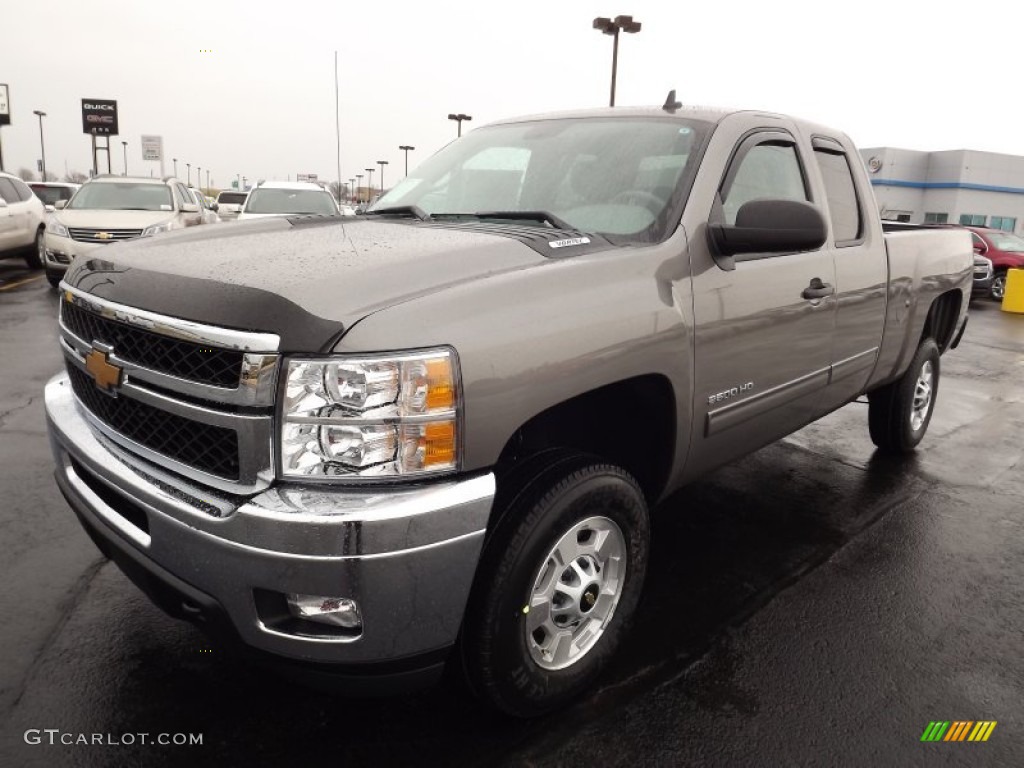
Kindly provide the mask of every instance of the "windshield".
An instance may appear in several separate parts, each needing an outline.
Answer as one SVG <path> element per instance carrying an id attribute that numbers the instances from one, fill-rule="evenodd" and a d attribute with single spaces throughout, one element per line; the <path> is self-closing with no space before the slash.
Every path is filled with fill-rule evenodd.
<path id="1" fill-rule="evenodd" d="M 245 209 L 245 213 L 264 214 L 319 214 L 336 215 L 338 211 L 330 194 L 326 191 L 314 190 L 302 190 L 278 188 L 259 188 L 248 193 L 248 202 Z"/>
<path id="2" fill-rule="evenodd" d="M 668 235 L 669 215 L 686 196 L 700 147 L 711 126 L 705 122 L 666 117 L 649 118 L 571 118 L 498 125 L 477 130 L 445 147 L 379 200 L 370 211 L 399 206 L 417 206 L 422 212 L 441 218 L 446 214 L 472 214 L 482 212 L 545 212 L 581 231 L 622 237 L 627 240 L 658 241 Z"/>
<path id="3" fill-rule="evenodd" d="M 36 184 L 29 185 L 35 194 L 44 204 L 53 205 L 60 200 L 67 200 L 71 198 L 74 191 L 72 188 L 47 186 Z"/>
<path id="4" fill-rule="evenodd" d="M 221 192 L 217 199 L 219 204 L 244 204 L 247 194 L 243 192 Z"/>
<path id="5" fill-rule="evenodd" d="M 173 203 L 169 187 L 164 184 L 120 182 L 99 182 L 84 185 L 67 205 L 68 209 L 140 210 L 161 211 L 173 211 Z"/>
<path id="6" fill-rule="evenodd" d="M 1010 234 L 990 234 L 989 237 L 996 249 L 1005 252 L 1024 252 L 1024 239 L 1018 236 Z"/>

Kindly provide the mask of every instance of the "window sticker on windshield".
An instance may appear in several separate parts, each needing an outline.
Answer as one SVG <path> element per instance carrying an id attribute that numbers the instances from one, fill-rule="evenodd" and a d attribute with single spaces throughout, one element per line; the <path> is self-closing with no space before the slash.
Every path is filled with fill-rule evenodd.
<path id="1" fill-rule="evenodd" d="M 169 211 L 173 210 L 172 206 L 168 204 L 161 204 L 160 206 L 160 210 L 165 211 Z"/>
<path id="2" fill-rule="evenodd" d="M 548 242 L 551 248 L 560 248 L 570 246 L 588 244 L 591 242 L 589 238 L 585 237 L 580 237 L 576 238 L 571 238 Z"/>
<path id="3" fill-rule="evenodd" d="M 686 126 L 679 128 L 679 134 L 684 135 L 689 135 L 693 132 L 691 128 L 689 127 L 684 127 Z"/>

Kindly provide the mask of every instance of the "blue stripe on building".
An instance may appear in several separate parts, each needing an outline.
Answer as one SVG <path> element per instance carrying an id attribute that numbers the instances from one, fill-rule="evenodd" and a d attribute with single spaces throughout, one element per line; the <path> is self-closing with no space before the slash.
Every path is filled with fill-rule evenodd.
<path id="1" fill-rule="evenodd" d="M 872 178 L 871 183 L 875 186 L 886 186 L 923 189 L 960 189 L 1013 194 L 1024 194 L 1024 188 L 1010 187 L 958 182 L 917 182 L 887 179 Z"/>

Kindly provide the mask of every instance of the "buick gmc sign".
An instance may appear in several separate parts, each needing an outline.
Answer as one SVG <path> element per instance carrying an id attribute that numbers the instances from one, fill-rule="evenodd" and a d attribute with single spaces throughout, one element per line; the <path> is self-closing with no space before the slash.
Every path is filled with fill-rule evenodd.
<path id="1" fill-rule="evenodd" d="M 82 99 L 83 133 L 98 135 L 118 135 L 117 100 L 87 99 Z"/>

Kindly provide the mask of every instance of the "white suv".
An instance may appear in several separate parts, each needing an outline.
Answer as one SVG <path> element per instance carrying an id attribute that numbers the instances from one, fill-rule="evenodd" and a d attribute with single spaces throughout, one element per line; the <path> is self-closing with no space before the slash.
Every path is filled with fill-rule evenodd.
<path id="1" fill-rule="evenodd" d="M 23 256 L 30 268 L 42 268 L 41 256 L 43 249 L 45 218 L 46 214 L 43 203 L 22 180 L 15 176 L 0 172 L 0 258 L 11 256 Z"/>
<path id="2" fill-rule="evenodd" d="M 232 218 L 237 217 L 244 205 L 247 197 L 247 192 L 235 190 L 225 190 L 220 192 L 217 198 L 217 203 L 218 207 L 217 211 L 221 218 Z"/>
<path id="3" fill-rule="evenodd" d="M 293 215 L 316 215 L 339 216 L 340 212 L 338 206 L 330 192 L 318 184 L 307 182 L 262 182 L 249 192 L 244 207 L 238 216 L 238 221 L 272 216 Z"/>
<path id="4" fill-rule="evenodd" d="M 50 217 L 45 234 L 45 264 L 47 279 L 56 288 L 74 257 L 111 243 L 143 237 L 203 223 L 201 209 L 184 183 L 170 177 L 163 179 L 111 175 L 98 177 L 83 185 L 66 205 L 57 204 L 57 209 Z"/>

